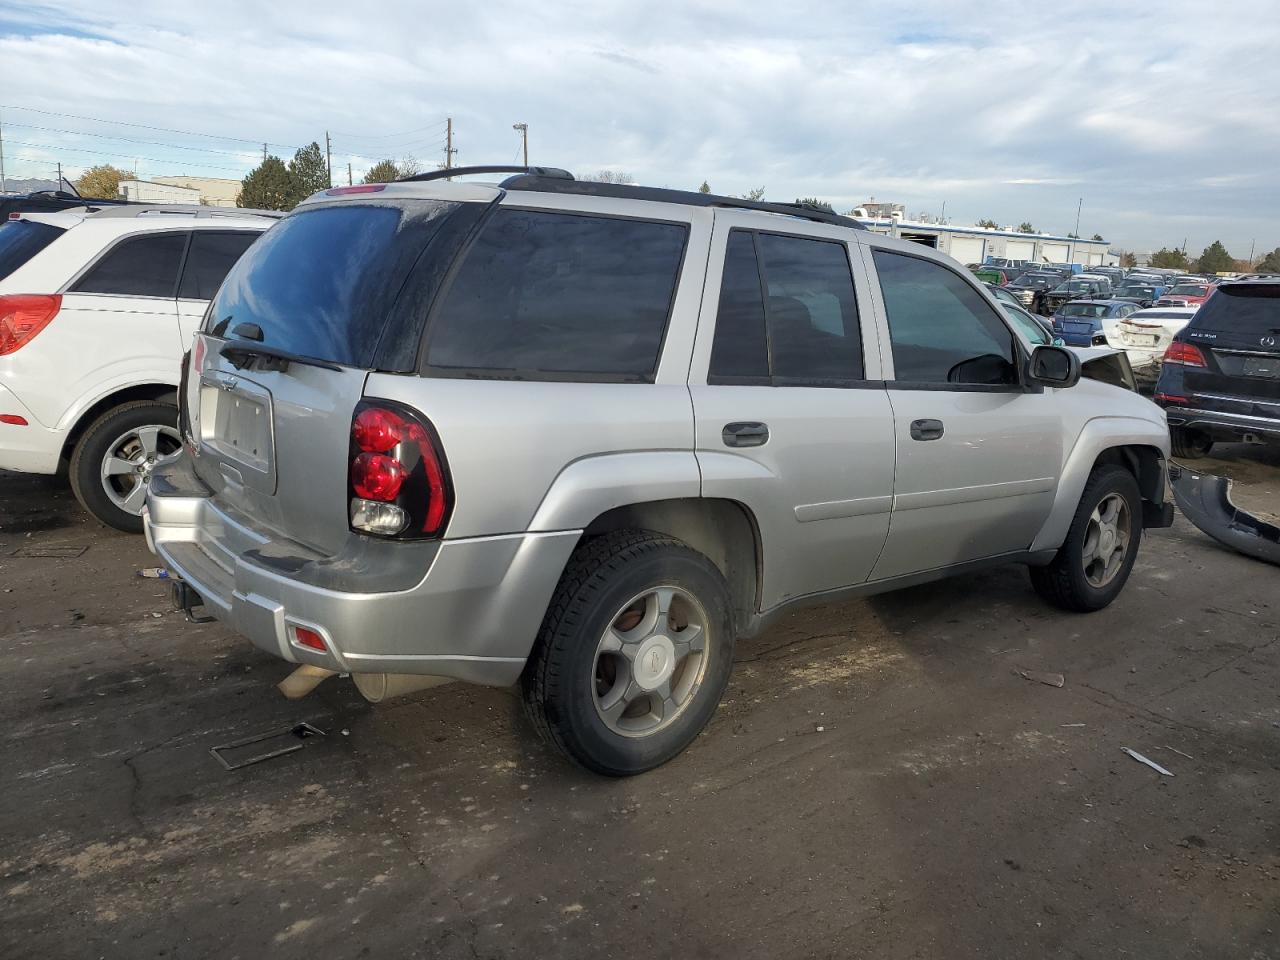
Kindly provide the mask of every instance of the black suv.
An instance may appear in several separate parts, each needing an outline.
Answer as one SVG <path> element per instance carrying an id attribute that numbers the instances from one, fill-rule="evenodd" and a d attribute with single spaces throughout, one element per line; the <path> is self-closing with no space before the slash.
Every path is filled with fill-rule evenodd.
<path id="1" fill-rule="evenodd" d="M 1154 400 L 1166 409 L 1175 456 L 1195 457 L 1207 454 L 1215 441 L 1252 441 L 1280 443 L 1280 278 L 1222 282 L 1166 350 Z"/>

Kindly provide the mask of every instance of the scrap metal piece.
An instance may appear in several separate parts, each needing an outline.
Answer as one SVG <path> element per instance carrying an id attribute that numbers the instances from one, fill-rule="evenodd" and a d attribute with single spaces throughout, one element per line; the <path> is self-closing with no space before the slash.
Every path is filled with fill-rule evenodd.
<path id="1" fill-rule="evenodd" d="M 325 732 L 307 722 L 303 722 L 294 726 L 244 738 L 230 743 L 210 748 L 210 753 L 228 771 L 236 770 L 303 749 L 303 740 L 312 736 L 325 736 Z M 222 753 L 254 744 L 290 735 L 296 738 L 298 742 L 233 763 L 228 761 Z"/>
<path id="2" fill-rule="evenodd" d="M 1280 528 L 1236 507 L 1230 499 L 1232 481 L 1226 477 L 1196 473 L 1177 464 L 1170 464 L 1169 474 L 1175 500 L 1182 513 L 1198 528 L 1222 544 L 1253 558 L 1280 565 Z"/>
<path id="3" fill-rule="evenodd" d="M 1122 751 L 1134 759 L 1150 767 L 1162 775 L 1172 777 L 1175 775 L 1160 765 L 1146 757 L 1127 747 L 1121 747 Z"/>
<path id="4" fill-rule="evenodd" d="M 1025 679 L 1032 681 L 1059 688 L 1063 687 L 1065 682 L 1065 678 L 1063 674 L 1050 672 L 1031 670 L 1019 668 L 1015 668 L 1014 672 Z"/>

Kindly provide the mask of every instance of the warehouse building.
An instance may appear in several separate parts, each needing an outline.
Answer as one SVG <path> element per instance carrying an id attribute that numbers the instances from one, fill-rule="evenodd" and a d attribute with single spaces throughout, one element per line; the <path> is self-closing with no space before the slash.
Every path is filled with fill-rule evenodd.
<path id="1" fill-rule="evenodd" d="M 908 220 L 896 213 L 888 217 L 869 216 L 868 211 L 860 207 L 850 214 L 872 231 L 913 241 L 942 251 L 964 264 L 981 263 L 992 257 L 1055 263 L 1079 263 L 1085 265 L 1113 265 L 1119 263 L 1119 256 L 1110 251 L 1108 241 L 1079 239 L 1045 234 L 1026 234 L 1010 228 L 997 229 Z"/>

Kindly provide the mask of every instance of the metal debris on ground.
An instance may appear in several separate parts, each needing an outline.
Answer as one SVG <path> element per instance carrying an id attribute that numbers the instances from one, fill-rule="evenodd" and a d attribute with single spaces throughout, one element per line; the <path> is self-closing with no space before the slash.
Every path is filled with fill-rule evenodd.
<path id="1" fill-rule="evenodd" d="M 1167 745 L 1165 745 L 1164 748 L 1181 756 L 1188 759 L 1194 760 L 1194 757 L 1182 751 Z"/>
<path id="2" fill-rule="evenodd" d="M 1082 728 L 1086 727 L 1086 723 L 1067 723 L 1065 724 L 1060 724 L 1060 727 L 1065 728 Z"/>
<path id="3" fill-rule="evenodd" d="M 1162 775 L 1166 776 L 1173 777 L 1173 773 L 1155 762 L 1128 747 L 1121 747 L 1122 751 L 1134 759 L 1150 767 Z"/>
<path id="4" fill-rule="evenodd" d="M 20 548 L 12 555 L 16 558 L 76 558 L 84 554 L 89 546 L 50 546 L 33 548 L 29 547 Z"/>
<path id="5" fill-rule="evenodd" d="M 138 571 L 138 576 L 142 578 L 153 579 L 169 579 L 169 574 L 166 568 L 160 567 L 155 567 L 151 568 L 145 568 Z"/>
<path id="6" fill-rule="evenodd" d="M 211 748 L 210 752 L 227 771 L 235 770 L 294 752 L 303 748 L 305 739 L 316 736 L 325 736 L 325 732 L 309 723 L 304 722 L 293 726 L 249 737 Z M 292 738 L 292 742 L 288 742 L 283 746 L 238 759 L 228 760 L 225 754 L 251 746 L 285 738 Z"/>
<path id="7" fill-rule="evenodd" d="M 1014 672 L 1025 679 L 1031 681 L 1059 688 L 1063 687 L 1065 682 L 1065 678 L 1063 674 L 1050 672 L 1015 668 Z"/>

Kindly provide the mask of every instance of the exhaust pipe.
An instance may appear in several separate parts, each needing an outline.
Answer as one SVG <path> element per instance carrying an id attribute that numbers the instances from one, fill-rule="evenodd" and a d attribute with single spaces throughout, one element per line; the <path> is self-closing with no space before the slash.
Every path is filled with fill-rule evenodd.
<path id="1" fill-rule="evenodd" d="M 309 664 L 303 664 L 296 669 L 276 686 L 286 698 L 293 700 L 300 699 L 313 691 L 323 680 L 336 675 L 336 671 Z"/>
<path id="2" fill-rule="evenodd" d="M 352 673 L 351 677 L 360 693 L 370 702 L 376 704 L 394 698 L 452 682 L 453 678 L 412 674 Z"/>

